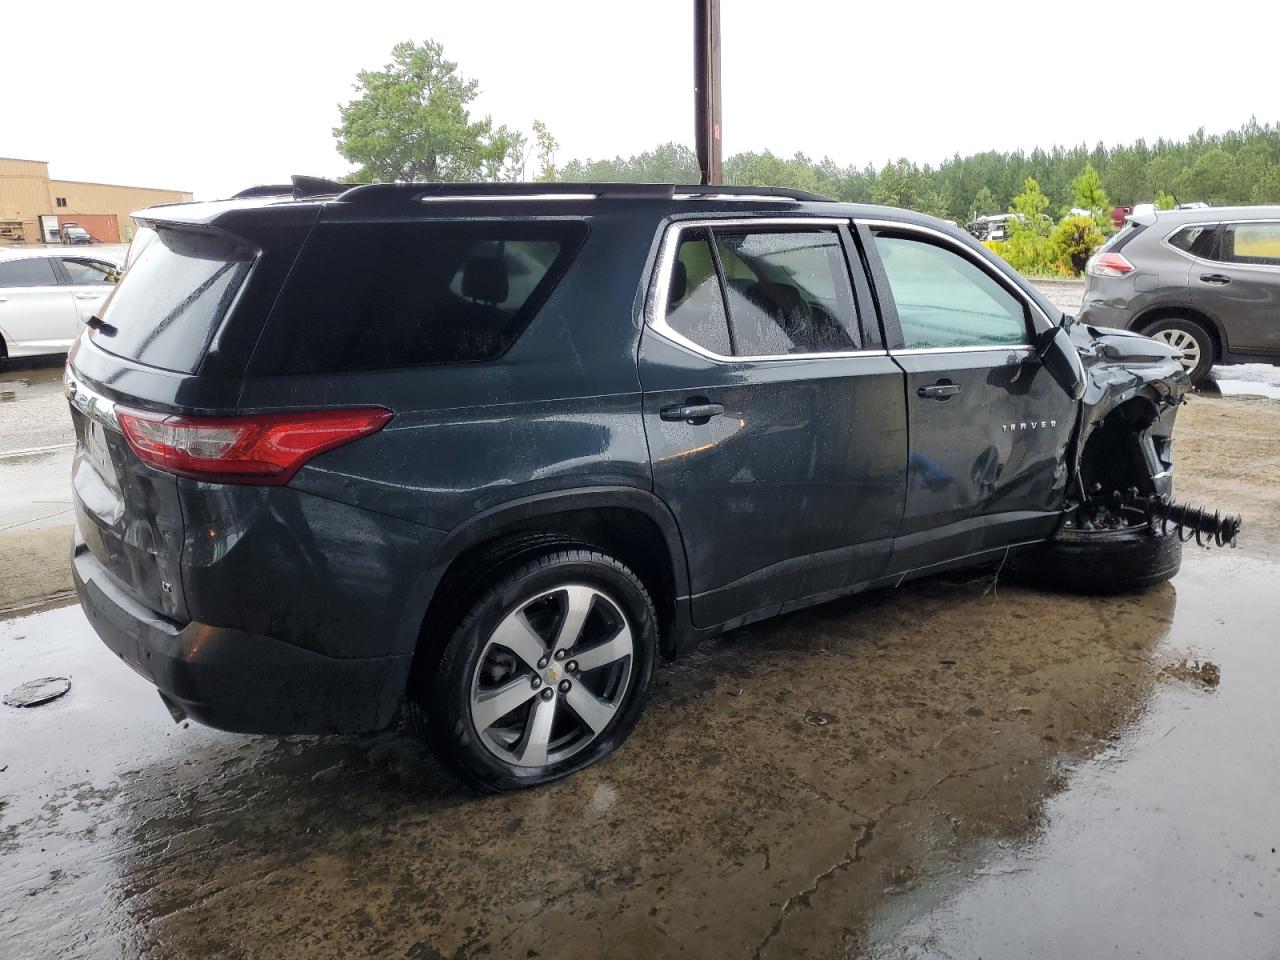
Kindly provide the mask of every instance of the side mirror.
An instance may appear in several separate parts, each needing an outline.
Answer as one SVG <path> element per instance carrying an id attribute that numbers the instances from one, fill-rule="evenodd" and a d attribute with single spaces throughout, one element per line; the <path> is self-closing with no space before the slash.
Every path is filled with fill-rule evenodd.
<path id="1" fill-rule="evenodd" d="M 1037 356 L 1047 372 L 1074 401 L 1080 399 L 1085 389 L 1084 371 L 1074 344 L 1066 329 L 1060 326 L 1055 326 L 1037 336 L 1035 347 Z"/>

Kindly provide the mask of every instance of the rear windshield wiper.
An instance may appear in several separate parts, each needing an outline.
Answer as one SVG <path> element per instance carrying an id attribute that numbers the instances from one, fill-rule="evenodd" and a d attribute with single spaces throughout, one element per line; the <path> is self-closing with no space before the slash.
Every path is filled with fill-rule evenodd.
<path id="1" fill-rule="evenodd" d="M 113 336 L 117 331 L 116 327 L 106 322 L 96 315 L 93 315 L 82 321 L 93 330 L 98 331 L 107 336 Z"/>

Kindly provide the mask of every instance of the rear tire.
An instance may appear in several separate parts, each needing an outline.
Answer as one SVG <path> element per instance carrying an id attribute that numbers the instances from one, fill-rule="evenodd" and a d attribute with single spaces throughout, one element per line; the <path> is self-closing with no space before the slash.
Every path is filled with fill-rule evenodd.
<path id="1" fill-rule="evenodd" d="M 1197 386 L 1204 381 L 1210 369 L 1217 359 L 1215 343 L 1209 331 L 1199 322 L 1183 315 L 1163 318 L 1144 328 L 1142 332 L 1175 348 L 1181 353 L 1181 361 L 1193 385 Z"/>
<path id="2" fill-rule="evenodd" d="M 1070 527 L 1063 527 L 1053 539 L 1012 553 L 1008 561 L 1008 568 L 1017 579 L 1034 585 L 1091 595 L 1105 595 L 1140 591 L 1171 579 L 1180 569 L 1183 544 L 1175 533 L 1157 534 L 1147 524 L 1139 526 L 1112 530 L 1081 530 Z"/>
<path id="3" fill-rule="evenodd" d="M 469 607 L 438 658 L 414 672 L 405 709 L 411 725 L 444 764 L 484 791 L 507 791 L 563 778 L 607 756 L 624 741 L 637 722 L 646 697 L 657 651 L 657 617 L 647 591 L 634 573 L 613 557 L 586 546 L 544 550 L 507 567 Z"/>

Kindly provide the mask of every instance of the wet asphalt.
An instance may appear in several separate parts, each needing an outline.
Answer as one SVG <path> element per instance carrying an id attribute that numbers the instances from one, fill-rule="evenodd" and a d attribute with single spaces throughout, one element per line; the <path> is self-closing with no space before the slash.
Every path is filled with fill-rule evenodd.
<path id="1" fill-rule="evenodd" d="M 521 794 L 481 798 L 456 785 L 412 740 L 393 734 L 356 738 L 263 738 L 173 724 L 151 687 L 112 657 L 73 605 L 0 622 L 0 686 L 49 675 L 69 675 L 73 690 L 54 704 L 0 713 L 0 949 L 4 957 L 733 957 L 1275 957 L 1280 954 L 1280 749 L 1277 745 L 1276 563 L 1242 551 L 1190 551 L 1176 580 L 1144 596 L 1099 599 L 1037 593 L 981 572 L 870 595 L 734 632 L 659 672 L 645 718 L 616 755 L 569 780 Z"/>

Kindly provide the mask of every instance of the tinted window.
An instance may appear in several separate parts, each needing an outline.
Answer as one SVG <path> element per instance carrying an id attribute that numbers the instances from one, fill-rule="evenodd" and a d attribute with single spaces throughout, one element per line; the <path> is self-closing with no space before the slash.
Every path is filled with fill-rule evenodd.
<path id="1" fill-rule="evenodd" d="M 1222 242 L 1222 260 L 1233 262 L 1267 265 L 1280 265 L 1280 223 L 1238 223 L 1227 225 L 1223 233 Z"/>
<path id="2" fill-rule="evenodd" d="M 887 275 L 907 348 L 933 348 L 970 346 L 1026 344 L 1028 337 L 1024 306 L 997 281 L 969 259 L 936 245 L 924 241 L 888 236 L 877 236 L 875 242 Z"/>
<path id="3" fill-rule="evenodd" d="M 723 298 L 710 243 L 705 230 L 683 231 L 671 278 L 666 317 L 667 324 L 674 330 L 700 346 L 722 356 L 733 354 Z"/>
<path id="4" fill-rule="evenodd" d="M 48 258 L 35 257 L 10 260 L 0 260 L 0 287 L 52 286 L 58 282 L 53 266 Z"/>
<path id="5" fill-rule="evenodd" d="M 585 224 L 561 221 L 521 223 L 472 221 L 460 222 L 413 222 L 325 224 L 316 228 L 289 280 L 252 364 L 254 373 L 313 373 L 480 361 L 498 356 L 514 342 L 564 271 L 585 234 Z"/>
<path id="6" fill-rule="evenodd" d="M 105 284 L 114 282 L 116 275 L 116 268 L 110 264 L 98 261 L 63 258 L 62 263 L 70 278 L 71 284 Z"/>
<path id="7" fill-rule="evenodd" d="M 194 373 L 249 271 L 253 252 L 225 235 L 163 228 L 133 263 L 104 306 L 101 315 L 107 326 L 93 330 L 90 335 L 98 346 L 113 353 L 158 368 Z"/>
<path id="8" fill-rule="evenodd" d="M 728 298 L 728 311 L 737 355 L 748 356 L 847 351 L 859 349 L 854 301 L 843 253 L 836 230 L 771 232 L 731 232 L 713 231 Z"/>

